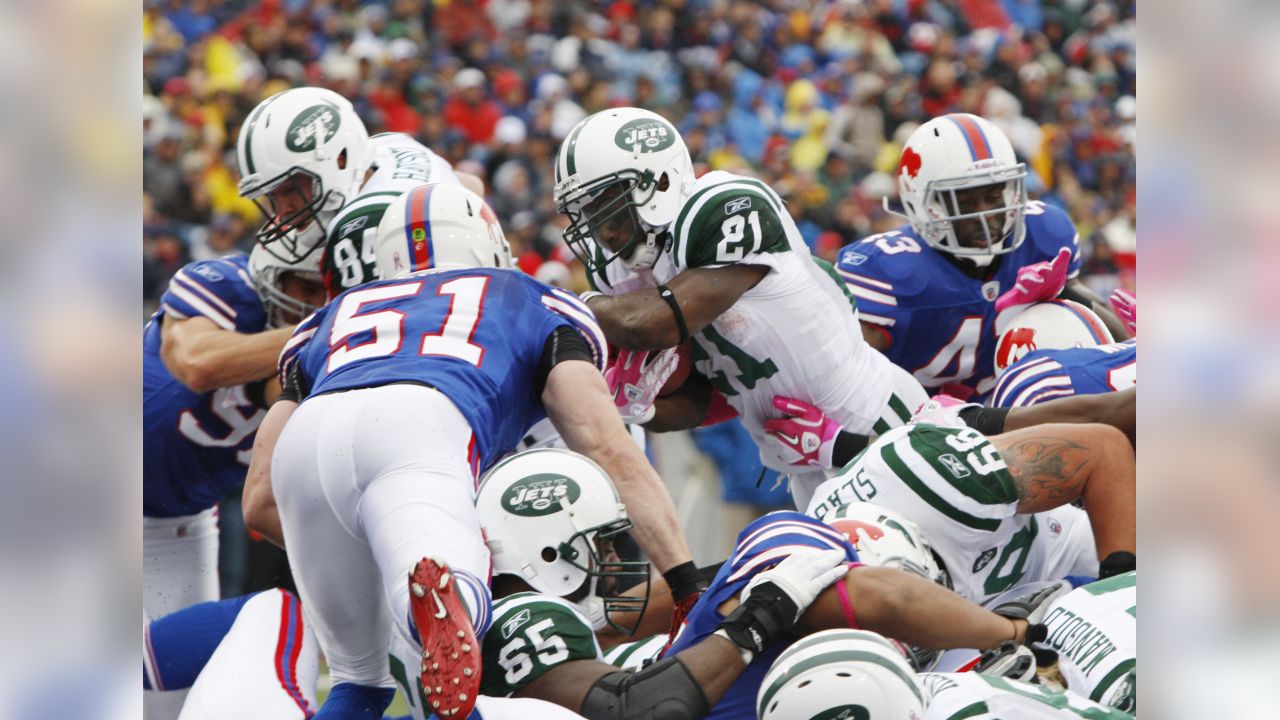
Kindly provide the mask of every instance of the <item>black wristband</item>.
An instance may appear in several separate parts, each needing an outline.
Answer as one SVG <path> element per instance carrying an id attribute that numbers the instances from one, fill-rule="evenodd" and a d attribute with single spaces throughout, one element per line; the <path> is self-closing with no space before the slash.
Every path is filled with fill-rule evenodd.
<path id="1" fill-rule="evenodd" d="M 1114 551 L 1100 562 L 1099 579 L 1104 579 L 1136 570 L 1136 556 L 1132 553 L 1125 551 Z"/>
<path id="2" fill-rule="evenodd" d="M 869 444 L 869 437 L 862 435 L 845 431 L 841 431 L 837 436 L 832 449 L 832 469 L 841 469 L 850 462 Z"/>
<path id="3" fill-rule="evenodd" d="M 694 562 L 690 561 L 672 568 L 664 573 L 663 577 L 670 589 L 674 600 L 678 602 L 686 597 L 702 591 L 708 587 L 708 583 L 701 578 L 701 574 Z"/>
<path id="4" fill-rule="evenodd" d="M 247 383 L 244 386 L 246 399 L 254 406 L 261 409 L 267 409 L 268 405 L 265 398 L 265 387 L 269 377 L 264 379 Z"/>
<path id="5" fill-rule="evenodd" d="M 959 416 L 969 427 L 976 430 L 985 435 L 992 435 L 1004 432 L 1005 421 L 1010 409 L 1006 408 L 971 407 L 960 410 Z"/>
<path id="6" fill-rule="evenodd" d="M 671 309 L 677 323 L 680 336 L 679 345 L 687 342 L 689 338 L 689 332 L 684 315 L 672 291 L 665 285 L 659 285 L 657 289 L 659 290 L 660 296 L 668 305 Z"/>
<path id="7" fill-rule="evenodd" d="M 719 625 L 735 645 L 751 651 L 758 656 L 793 626 L 799 613 L 795 602 L 774 583 L 767 581 L 755 586 L 745 601 Z"/>

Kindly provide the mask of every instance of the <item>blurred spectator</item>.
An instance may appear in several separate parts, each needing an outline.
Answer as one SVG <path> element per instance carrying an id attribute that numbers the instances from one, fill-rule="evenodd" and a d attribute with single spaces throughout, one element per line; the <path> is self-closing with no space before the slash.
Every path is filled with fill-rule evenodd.
<path id="1" fill-rule="evenodd" d="M 151 0 L 143 6 L 144 184 L 153 214 L 145 240 L 148 272 L 159 273 L 173 255 L 198 257 L 249 244 L 260 220 L 259 210 L 236 194 L 235 139 L 246 114 L 259 100 L 294 84 L 319 83 L 350 97 L 372 131 L 407 131 L 453 162 L 478 162 L 491 199 L 524 265 L 534 273 L 549 257 L 568 266 L 570 284 L 582 285 L 582 273 L 558 235 L 565 225 L 552 204 L 553 160 L 559 143 L 589 111 L 630 103 L 662 113 L 682 128 L 699 170 L 724 169 L 757 176 L 787 198 L 808 242 L 821 254 L 835 241 L 851 242 L 896 223 L 879 208 L 880 196 L 897 194 L 894 179 L 902 141 L 918 123 L 941 112 L 964 111 L 986 115 L 1003 128 L 1032 172 L 1029 189 L 1070 212 L 1088 243 L 1099 242 L 1098 275 L 1130 277 L 1136 233 L 1131 213 L 1136 135 L 1135 4 L 1100 0 L 1042 3 L 1035 0 L 912 0 L 813 0 L 802 3 L 690 2 L 664 3 L 558 3 L 541 0 L 491 0 L 479 3 L 402 0 L 313 3 L 296 0 Z"/>

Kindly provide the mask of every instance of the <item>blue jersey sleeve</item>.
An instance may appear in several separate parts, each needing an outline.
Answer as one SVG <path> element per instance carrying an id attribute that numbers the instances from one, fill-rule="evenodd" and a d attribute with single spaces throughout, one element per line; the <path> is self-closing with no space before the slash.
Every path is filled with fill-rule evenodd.
<path id="1" fill-rule="evenodd" d="M 904 333 L 910 320 L 913 300 L 925 285 L 921 271 L 921 250 L 923 242 L 908 231 L 897 230 L 871 236 L 843 248 L 838 255 L 836 270 L 850 292 L 856 299 L 861 320 L 894 329 L 894 333 Z"/>
<path id="2" fill-rule="evenodd" d="M 254 282 L 248 271 L 248 256 L 230 256 L 213 260 L 201 261 L 189 264 L 175 273 L 160 300 L 161 306 L 167 316 L 182 319 L 204 316 L 224 330 L 247 333 L 258 332 L 265 328 L 266 316 Z"/>
<path id="3" fill-rule="evenodd" d="M 301 322 L 283 348 L 278 360 L 279 379 L 282 387 L 286 385 L 289 374 L 297 363 L 298 358 L 303 349 L 315 334 L 323 319 L 327 306 L 314 312 Z M 309 384 L 315 379 L 310 377 L 304 377 Z M 305 368 L 301 368 L 305 374 Z"/>
<path id="4" fill-rule="evenodd" d="M 777 511 L 765 515 L 747 526 L 740 535 L 732 556 L 726 564 L 728 571 L 724 576 L 724 585 L 734 585 L 770 568 L 802 548 L 821 550 L 840 550 L 846 553 L 846 561 L 856 561 L 858 557 L 855 549 L 843 534 L 820 521 L 795 511 Z"/>
<path id="5" fill-rule="evenodd" d="M 1064 246 L 1072 251 L 1068 275 L 1070 279 L 1078 276 L 1081 262 L 1078 232 L 1069 216 L 1061 208 L 1038 201 L 1029 201 L 1025 217 L 1027 228 L 1027 241 L 1033 244 L 1037 257 L 1035 261 L 1053 259 Z"/>
<path id="6" fill-rule="evenodd" d="M 605 369 L 608 361 L 608 348 L 605 337 L 592 312 L 576 295 L 567 291 L 532 281 L 537 284 L 542 304 L 546 307 L 557 317 L 565 321 L 580 334 L 592 352 L 594 363 L 602 373 Z"/>
<path id="7" fill-rule="evenodd" d="M 1025 407 L 1056 398 L 1075 394 L 1070 373 L 1047 351 L 1036 351 L 1027 355 L 1005 370 L 997 382 L 991 396 L 991 406 L 1004 408 Z"/>

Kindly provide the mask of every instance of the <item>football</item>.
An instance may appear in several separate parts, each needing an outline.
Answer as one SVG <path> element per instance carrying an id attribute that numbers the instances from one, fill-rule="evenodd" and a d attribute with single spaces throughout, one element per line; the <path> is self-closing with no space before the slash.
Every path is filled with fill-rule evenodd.
<path id="1" fill-rule="evenodd" d="M 691 340 L 677 346 L 677 367 L 658 392 L 658 397 L 664 397 L 677 391 L 687 380 L 693 369 L 693 363 L 691 355 Z"/>

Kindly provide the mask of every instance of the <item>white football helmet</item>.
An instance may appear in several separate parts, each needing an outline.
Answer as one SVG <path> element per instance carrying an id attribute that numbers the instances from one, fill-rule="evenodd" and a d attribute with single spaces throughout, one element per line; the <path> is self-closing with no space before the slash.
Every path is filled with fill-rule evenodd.
<path id="1" fill-rule="evenodd" d="M 802 638 L 783 652 L 765 675 L 757 695 L 757 717 L 761 720 L 810 720 L 814 718 L 856 718 L 860 720 L 921 720 L 924 716 L 924 691 L 914 672 L 893 642 L 874 632 L 850 629 L 824 630 Z"/>
<path id="2" fill-rule="evenodd" d="M 949 576 L 937 560 L 933 551 L 915 523 L 889 508 L 871 502 L 855 502 L 837 508 L 822 519 L 825 523 L 844 534 L 855 547 L 862 563 L 867 565 L 901 569 L 949 588 L 951 584 Z"/>
<path id="3" fill-rule="evenodd" d="M 296 262 L 310 254 L 323 244 L 326 227 L 341 207 L 355 197 L 373 158 L 367 130 L 349 101 L 332 91 L 315 86 L 283 90 L 260 103 L 250 114 L 240 130 L 236 148 L 240 175 L 239 194 L 256 202 L 268 219 L 256 235 L 259 242 L 285 262 Z M 279 217 L 284 210 L 276 208 L 270 193 L 290 181 L 299 192 L 310 199 L 286 217 Z"/>
<path id="4" fill-rule="evenodd" d="M 539 592 L 563 598 L 573 603 L 597 629 L 608 624 L 628 634 L 635 629 L 618 625 L 615 614 L 633 612 L 637 624 L 648 599 L 649 562 L 623 562 L 601 550 L 601 541 L 610 540 L 633 527 L 607 473 L 584 455 L 560 448 L 541 448 L 510 455 L 486 473 L 477 492 L 476 505 L 492 561 L 494 575 L 514 575 Z M 620 596 L 618 589 L 626 581 L 646 583 L 646 593 L 637 597 Z"/>
<path id="5" fill-rule="evenodd" d="M 513 264 L 509 246 L 495 213 L 479 195 L 459 185 L 432 183 L 418 186 L 399 196 L 388 205 L 377 229 L 375 251 L 380 277 L 390 279 L 432 268 L 511 268 Z"/>
<path id="6" fill-rule="evenodd" d="M 986 119 L 971 114 L 957 113 L 938 117 L 920 126 L 910 135 L 902 152 L 897 175 L 900 199 L 905 213 L 893 212 L 885 198 L 885 209 L 907 219 L 915 230 L 933 249 L 966 258 L 980 265 L 989 264 L 994 256 L 1010 252 L 1018 247 L 1025 237 L 1026 169 L 1024 164 L 1018 163 L 1011 143 L 1002 131 Z M 969 211 L 961 207 L 957 194 L 962 191 L 1002 183 L 1003 204 Z M 976 222 L 985 237 L 985 246 L 962 243 L 956 232 L 956 222 Z M 1004 221 L 997 237 L 988 221 L 993 218 Z"/>
<path id="7" fill-rule="evenodd" d="M 589 116 L 575 126 L 560 147 L 556 164 L 554 193 L 558 211 L 567 214 L 571 224 L 565 231 L 565 242 L 590 272 L 596 272 L 619 257 L 627 269 L 652 268 L 663 248 L 665 231 L 675 220 L 682 203 L 695 179 L 690 153 L 675 127 L 660 115 L 641 108 L 623 107 L 608 109 Z M 601 242 L 601 230 L 616 236 L 612 249 Z"/>
<path id="8" fill-rule="evenodd" d="M 1014 316 L 996 341 L 995 368 L 997 376 L 1028 353 L 1041 349 L 1061 349 L 1087 347 L 1114 343 L 1114 339 L 1102 321 L 1093 311 L 1074 301 L 1057 299 L 1027 305 Z"/>
<path id="9" fill-rule="evenodd" d="M 250 254 L 249 270 L 266 313 L 268 328 L 278 328 L 296 324 L 320 307 L 286 293 L 283 287 L 282 279 L 285 274 L 294 274 L 323 289 L 320 254 L 312 254 L 294 263 L 287 262 L 269 251 L 263 245 L 256 245 Z"/>

